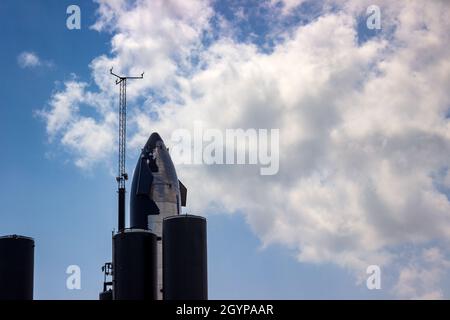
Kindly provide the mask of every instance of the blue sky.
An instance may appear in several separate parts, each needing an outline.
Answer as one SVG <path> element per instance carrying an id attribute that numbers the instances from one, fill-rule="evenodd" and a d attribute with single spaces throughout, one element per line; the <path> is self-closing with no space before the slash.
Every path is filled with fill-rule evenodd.
<path id="1" fill-rule="evenodd" d="M 384 185 L 368 186 L 367 169 L 354 165 L 364 158 L 360 153 L 330 142 L 322 132 L 335 132 L 336 141 L 347 139 L 359 152 L 360 144 L 378 148 L 376 137 L 383 137 L 404 156 L 408 156 L 410 140 L 422 136 L 441 141 L 445 155 L 449 141 L 443 130 L 439 139 L 414 121 L 402 127 L 404 141 L 388 133 L 390 129 L 371 121 L 387 110 L 371 113 L 371 88 L 375 84 L 389 95 L 412 89 L 411 84 L 400 82 L 395 70 L 413 70 L 424 79 L 429 76 L 418 55 L 415 64 L 401 65 L 398 60 L 410 53 L 423 54 L 422 48 L 408 47 L 414 41 L 402 33 L 392 36 L 393 28 L 386 27 L 389 33 L 368 31 L 360 21 L 365 12 L 351 1 L 346 9 L 340 9 L 338 0 L 327 8 L 300 0 L 286 14 L 287 2 L 251 2 L 227 1 L 206 4 L 199 15 L 195 5 L 187 4 L 186 21 L 168 9 L 161 11 L 171 19 L 181 19 L 180 26 L 191 26 L 201 35 L 176 39 L 166 44 L 155 41 L 155 50 L 145 47 L 142 55 L 126 42 L 111 43 L 113 37 L 123 34 L 140 45 L 146 38 L 146 27 L 151 35 L 168 32 L 156 23 L 135 26 L 125 20 L 131 9 L 118 8 L 112 20 L 94 29 L 89 27 L 108 17 L 109 11 L 97 12 L 98 8 L 109 8 L 104 2 L 78 1 L 82 17 L 81 30 L 68 30 L 66 9 L 74 1 L 44 0 L 3 0 L 0 4 L 1 69 L 3 73 L 0 110 L 3 181 L 0 187 L 0 234 L 23 234 L 36 239 L 35 299 L 96 299 L 102 285 L 101 265 L 110 259 L 112 230 L 116 223 L 115 148 L 97 146 L 104 154 L 94 152 L 87 136 L 69 135 L 87 118 L 115 137 L 114 127 L 105 119 L 112 112 L 119 89 L 98 76 L 115 64 L 125 72 L 146 71 L 146 81 L 139 90 L 130 88 L 130 146 L 127 161 L 131 173 L 139 147 L 149 132 L 160 129 L 164 133 L 190 123 L 185 115 L 215 114 L 213 95 L 220 98 L 219 86 L 240 97 L 235 102 L 243 110 L 259 110 L 260 117 L 248 117 L 245 113 L 235 122 L 218 123 L 206 116 L 201 119 L 212 127 L 265 127 L 270 124 L 289 127 L 290 103 L 298 107 L 301 124 L 321 139 L 308 140 L 297 130 L 299 140 L 293 141 L 279 176 L 266 178 L 252 176 L 249 170 L 233 172 L 204 168 L 182 167 L 178 173 L 193 200 L 192 212 L 208 216 L 209 291 L 211 299 L 338 299 L 342 298 L 373 299 L 418 296 L 446 297 L 446 290 L 436 289 L 434 277 L 424 284 L 417 279 L 428 278 L 420 269 L 434 262 L 441 283 L 448 283 L 446 262 L 448 234 L 436 226 L 448 223 L 439 208 L 447 208 L 448 200 L 419 201 L 426 194 L 440 197 L 445 191 L 432 189 L 420 179 L 398 170 L 393 173 L 382 166 L 390 156 L 371 157 L 371 167 Z M 72 118 L 51 133 L 49 124 L 56 109 L 52 99 L 59 94 L 69 98 L 68 82 L 87 84 L 82 95 L 99 94 L 90 100 L 75 100 Z M 355 196 L 352 191 L 389 186 L 393 178 L 401 182 L 392 189 L 411 182 L 411 194 L 399 195 L 405 199 L 417 198 L 418 211 L 411 217 L 384 193 Z M 449 182 L 444 161 L 431 146 L 412 165 L 418 173 L 440 172 L 432 181 L 445 187 Z M 254 109 L 252 91 L 258 84 L 242 90 L 235 84 L 244 83 L 249 65 L 257 65 L 267 72 L 257 76 L 271 84 L 267 95 L 260 91 L 255 95 L 267 97 L 265 109 Z M 372 261 L 383 265 L 383 289 L 369 291 L 359 277 L 365 272 L 364 263 Z M 73 264 L 80 265 L 82 274 L 82 290 L 66 290 L 66 268 Z M 285 59 L 292 59 L 292 66 L 301 66 L 288 82 L 299 83 L 299 90 L 283 91 L 284 66 L 277 66 Z M 387 226 L 414 220 L 430 210 L 436 210 L 428 228 L 406 223 L 403 231 L 390 233 Z M 374 131 L 367 133 L 350 121 L 357 111 L 342 111 L 342 106 L 350 100 L 362 105 L 359 121 Z M 224 61 L 244 73 L 228 83 L 226 78 L 214 78 Z M 448 99 L 444 89 L 436 88 L 437 97 L 427 114 L 439 114 Z M 39 57 L 40 65 L 24 67 L 17 60 L 25 51 Z M 194 110 L 183 86 L 187 82 L 201 95 Z M 390 8 L 386 4 L 387 25 L 395 13 L 414 14 L 401 6 Z M 186 113 L 175 108 L 174 117 L 165 119 L 160 110 L 174 106 L 187 109 Z M 400 89 L 391 91 L 376 82 L 382 76 L 386 82 L 400 83 Z M 182 66 L 184 47 L 199 51 L 188 56 L 193 64 Z M 315 63 L 327 49 L 339 60 Z M 202 184 L 218 183 L 217 191 L 199 192 Z M 387 218 L 372 214 L 372 209 L 383 203 Z M 146 0 L 136 6 L 135 13 L 145 14 Z M 299 53 L 276 58 L 294 48 L 300 42 Z M 313 232 L 309 226 L 310 220 L 325 224 Z M 349 225 L 340 221 L 371 221 L 373 224 Z M 430 36 L 440 33 L 433 24 L 427 28 Z M 196 69 L 196 61 L 208 61 L 201 71 Z M 265 190 L 252 193 L 255 180 Z M 399 280 L 412 279 L 417 290 Z M 437 56 L 449 48 L 434 46 Z M 325 32 L 337 32 L 328 38 L 317 39 Z M 427 94 L 417 93 L 416 101 L 426 100 Z M 395 120 L 402 121 L 406 111 L 399 111 Z M 326 224 L 328 218 L 338 226 L 336 230 Z M 430 153 L 437 161 L 424 164 Z M 418 137 L 407 130 L 416 125 Z M 247 100 L 239 100 L 242 92 L 248 92 Z M 334 153 L 320 151 L 325 144 Z M 392 101 L 409 102 L 394 95 Z M 401 105 L 393 105 L 391 110 L 403 110 Z M 212 84 L 202 83 L 202 74 Z M 113 105 L 102 109 L 105 100 Z M 358 170 L 363 173 L 357 178 L 352 174 Z M 272 123 L 273 113 L 281 117 Z M 347 201 L 354 201 L 354 207 L 347 207 Z M 180 70 L 189 70 L 182 78 Z M 348 181 L 356 184 L 355 188 L 349 187 Z M 307 107 L 315 105 L 315 113 Z M 148 98 L 154 96 L 155 106 Z M 212 30 L 204 27 L 211 22 Z M 357 40 L 352 41 L 352 29 Z M 223 197 L 225 189 L 230 197 Z"/>

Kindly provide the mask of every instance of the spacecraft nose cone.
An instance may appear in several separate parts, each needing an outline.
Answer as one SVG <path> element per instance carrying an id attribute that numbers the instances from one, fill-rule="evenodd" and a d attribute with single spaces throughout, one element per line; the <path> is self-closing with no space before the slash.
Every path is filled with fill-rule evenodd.
<path id="1" fill-rule="evenodd" d="M 144 150 L 149 151 L 150 151 L 156 148 L 157 144 L 158 140 L 159 141 L 163 142 L 162 138 L 160 136 L 157 132 L 155 132 L 151 134 L 146 144 L 145 145 Z"/>

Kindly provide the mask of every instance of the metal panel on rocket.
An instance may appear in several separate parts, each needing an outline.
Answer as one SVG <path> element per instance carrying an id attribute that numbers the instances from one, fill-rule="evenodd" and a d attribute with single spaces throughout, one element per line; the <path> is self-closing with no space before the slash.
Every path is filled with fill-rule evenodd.
<path id="1" fill-rule="evenodd" d="M 32 238 L 15 235 L 0 237 L 0 300 L 33 300 L 34 265 L 34 241 Z"/>
<path id="2" fill-rule="evenodd" d="M 164 219 L 163 224 L 163 292 L 164 300 L 208 300 L 207 268 L 207 236 L 206 219 L 202 217 L 190 215 L 178 215 Z"/>
<path id="3" fill-rule="evenodd" d="M 155 300 L 157 296 L 157 261 L 156 250 L 157 238 L 155 234 L 147 230 L 133 229 L 126 229 L 113 236 L 113 294 L 114 300 Z"/>

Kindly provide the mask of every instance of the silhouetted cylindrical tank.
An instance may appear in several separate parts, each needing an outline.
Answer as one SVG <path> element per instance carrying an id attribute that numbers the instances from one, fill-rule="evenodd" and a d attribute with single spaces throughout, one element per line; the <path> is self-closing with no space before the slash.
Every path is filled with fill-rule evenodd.
<path id="1" fill-rule="evenodd" d="M 207 268 L 207 234 L 206 219 L 202 217 L 190 215 L 176 215 L 164 219 L 163 224 L 163 292 L 164 300 L 208 300 Z"/>
<path id="2" fill-rule="evenodd" d="M 34 265 L 34 241 L 32 238 L 16 235 L 6 236 L 0 237 L 0 300 L 33 300 Z"/>
<path id="3" fill-rule="evenodd" d="M 157 296 L 157 265 L 156 250 L 157 239 L 156 235 L 147 230 L 137 229 L 125 229 L 113 236 L 113 296 L 114 300 L 155 300 Z"/>
<path id="4" fill-rule="evenodd" d="M 113 291 L 111 290 L 106 290 L 108 291 L 104 291 L 99 294 L 99 300 L 113 300 Z"/>

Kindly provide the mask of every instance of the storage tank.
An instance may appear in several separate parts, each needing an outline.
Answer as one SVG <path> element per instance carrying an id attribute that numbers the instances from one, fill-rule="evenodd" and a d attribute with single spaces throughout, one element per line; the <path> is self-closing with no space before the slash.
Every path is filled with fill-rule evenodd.
<path id="1" fill-rule="evenodd" d="M 0 237 L 0 300 L 33 300 L 34 272 L 34 249 L 35 245 L 33 239 L 28 237 L 17 235 L 6 236 Z"/>
<path id="2" fill-rule="evenodd" d="M 157 266 L 156 249 L 157 239 L 156 235 L 147 230 L 137 229 L 126 229 L 121 231 L 113 236 L 113 296 L 114 300 L 155 300 L 157 295 Z"/>
<path id="3" fill-rule="evenodd" d="M 207 229 L 206 218 L 192 215 L 176 215 L 164 219 L 163 225 L 163 294 L 164 300 L 208 300 L 207 268 Z"/>
<path id="4" fill-rule="evenodd" d="M 99 300 L 112 300 L 113 296 L 113 291 L 111 290 L 106 290 L 108 291 L 104 291 L 99 294 Z"/>

